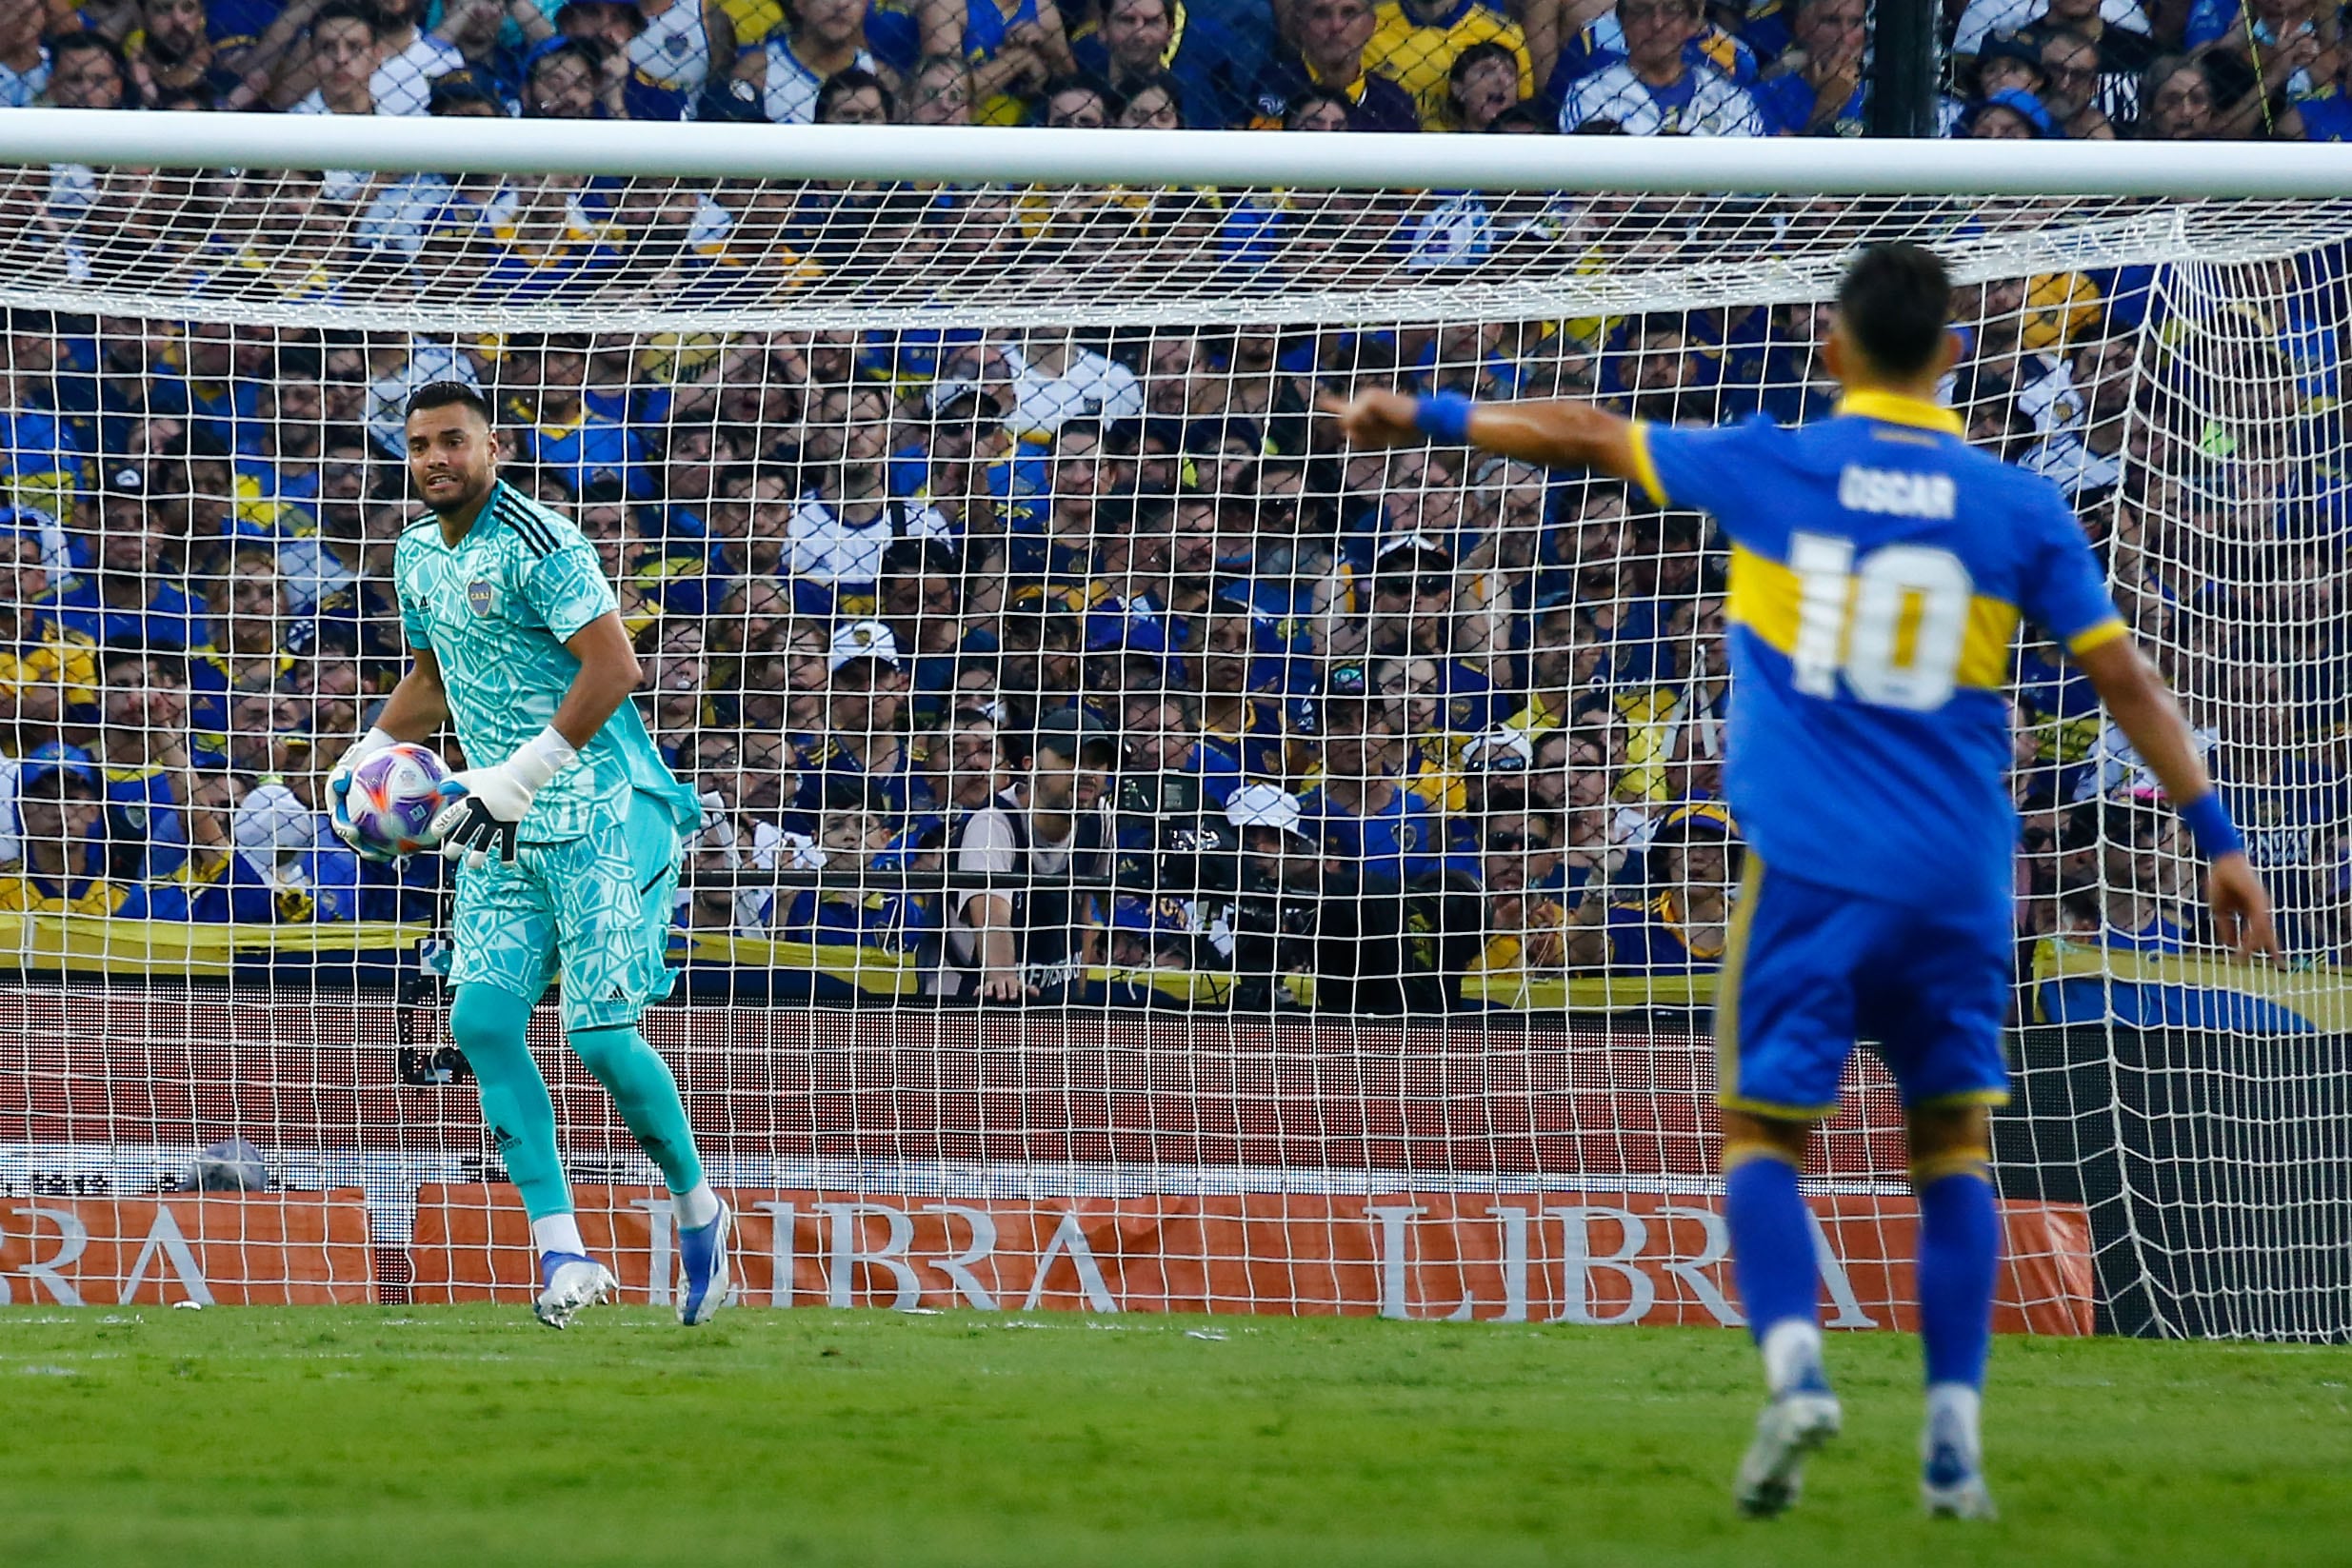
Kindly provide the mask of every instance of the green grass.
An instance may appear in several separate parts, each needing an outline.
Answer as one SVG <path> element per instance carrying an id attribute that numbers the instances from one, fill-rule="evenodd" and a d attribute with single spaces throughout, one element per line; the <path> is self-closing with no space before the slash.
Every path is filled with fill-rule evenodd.
<path id="1" fill-rule="evenodd" d="M 25 1565 L 697 1564 L 1343 1564 L 1770 1563 L 2314 1563 L 2352 1559 L 2352 1350 L 2003 1340 L 1987 1420 L 1999 1525 L 1930 1524 L 1914 1514 L 1915 1344 L 1892 1334 L 1834 1339 L 1848 1436 L 1815 1462 L 1800 1512 L 1762 1526 L 1732 1517 L 1725 1485 L 1757 1399 L 1751 1352 L 1734 1333 L 1270 1320 L 736 1311 L 691 1334 L 653 1311 L 599 1311 L 557 1336 L 512 1309 L 17 1309 L 0 1314 L 0 1561 Z"/>

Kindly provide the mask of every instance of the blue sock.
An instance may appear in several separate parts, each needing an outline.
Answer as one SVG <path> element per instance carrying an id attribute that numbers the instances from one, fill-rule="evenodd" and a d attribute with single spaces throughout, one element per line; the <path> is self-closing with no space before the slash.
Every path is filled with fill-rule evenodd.
<path id="1" fill-rule="evenodd" d="M 1992 1303 L 2000 1242 L 1999 1219 L 1988 1171 L 1974 1163 L 1916 1185 L 1921 1216 L 1917 1282 L 1928 1384 L 1958 1383 L 1981 1389 L 1989 1350 Z"/>
<path id="2" fill-rule="evenodd" d="M 1761 1346 L 1773 1325 L 1792 1320 L 1812 1325 L 1818 1321 L 1819 1273 L 1807 1213 L 1794 1165 L 1773 1154 L 1751 1153 L 1742 1160 L 1735 1151 L 1726 1177 L 1725 1215 L 1731 1234 L 1735 1278 L 1752 1333 Z"/>

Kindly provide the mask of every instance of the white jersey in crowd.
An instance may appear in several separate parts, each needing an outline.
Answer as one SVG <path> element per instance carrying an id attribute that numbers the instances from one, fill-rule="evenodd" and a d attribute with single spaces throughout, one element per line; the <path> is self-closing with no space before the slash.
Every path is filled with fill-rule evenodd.
<path id="1" fill-rule="evenodd" d="M 46 46 L 41 46 L 37 63 L 22 72 L 0 61 L 0 108 L 31 108 L 49 86 L 51 65 L 50 53 Z"/>
<path id="2" fill-rule="evenodd" d="M 1614 123 L 1626 134 L 1644 136 L 1674 133 L 1695 136 L 1762 136 L 1765 131 L 1758 107 L 1748 92 L 1710 67 L 1690 65 L 1691 89 L 1688 101 L 1678 106 L 1664 103 L 1621 60 L 1584 77 L 1569 89 L 1560 114 L 1561 130 L 1572 133 L 1579 126 L 1597 120 Z"/>
<path id="3" fill-rule="evenodd" d="M 355 202 L 367 189 L 370 176 L 367 171 L 329 169 L 322 172 L 322 195 L 331 202 Z M 320 90 L 315 89 L 289 107 L 287 112 L 293 114 L 325 115 L 336 112 L 329 107 Z"/>
<path id="4" fill-rule="evenodd" d="M 822 80 L 792 53 L 781 30 L 770 34 L 765 45 L 766 78 L 761 109 L 766 119 L 774 124 L 813 124 Z M 852 62 L 857 69 L 874 72 L 878 65 L 869 50 L 860 50 Z"/>
<path id="5" fill-rule="evenodd" d="M 690 94 L 702 89 L 709 69 L 709 43 L 700 0 L 671 0 L 668 10 L 647 16 L 645 30 L 631 40 L 628 53 L 629 65 L 640 80 L 671 91 Z"/>
<path id="6" fill-rule="evenodd" d="M 1013 436 L 1048 435 L 1072 419 L 1088 419 L 1106 424 L 1140 419 L 1146 410 L 1143 387 L 1132 371 L 1101 354 L 1073 345 L 1068 352 L 1066 367 L 1057 376 L 1031 364 L 1015 345 L 1007 344 L 1000 350 L 1008 371 L 1015 405 L 1004 423 Z"/>
<path id="7" fill-rule="evenodd" d="M 2085 443 L 2083 427 L 2073 426 L 2059 430 L 2023 455 L 2019 465 L 2056 483 L 2071 501 L 2083 493 L 2117 486 L 2122 482 L 2125 457 L 2122 450 L 2110 455 L 2097 451 Z"/>
<path id="8" fill-rule="evenodd" d="M 381 63 L 370 78 L 370 90 L 378 115 L 421 116 L 429 114 L 432 82 L 466 67 L 464 56 L 453 44 L 422 31 L 404 50 Z"/>
<path id="9" fill-rule="evenodd" d="M 1951 53 L 1962 56 L 1976 55 L 1988 33 L 2023 29 L 2044 17 L 2048 8 L 2047 0 L 1970 0 L 1956 28 Z M 2099 10 L 2104 24 L 2144 35 L 2150 32 L 2150 22 L 2139 0 L 2103 0 Z"/>
<path id="10" fill-rule="evenodd" d="M 787 525 L 787 571 L 820 583 L 865 586 L 879 579 L 884 552 L 897 538 L 949 539 L 953 529 L 941 513 L 918 502 L 894 497 L 883 503 L 870 520 L 861 524 L 850 522 L 822 497 L 812 494 L 803 497 Z"/>

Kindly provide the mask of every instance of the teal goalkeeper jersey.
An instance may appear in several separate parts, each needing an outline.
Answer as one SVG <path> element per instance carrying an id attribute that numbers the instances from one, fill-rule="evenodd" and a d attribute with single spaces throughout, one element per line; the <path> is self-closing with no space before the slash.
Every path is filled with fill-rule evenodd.
<path id="1" fill-rule="evenodd" d="M 439 664 L 455 729 L 471 765 L 497 764 L 548 726 L 581 665 L 565 643 L 618 605 L 594 547 L 573 524 L 499 482 L 456 546 L 445 544 L 438 518 L 429 517 L 406 529 L 397 546 L 393 572 L 409 645 L 431 649 Z M 553 842 L 579 838 L 601 812 L 626 821 L 633 790 L 654 795 L 669 806 L 683 834 L 699 825 L 699 804 L 664 764 L 633 704 L 625 702 L 567 769 L 539 792 L 519 830 L 524 842 Z"/>
<path id="2" fill-rule="evenodd" d="M 2012 899 L 2017 824 L 2006 783 L 2012 757 L 2007 691 L 2018 623 L 2027 618 L 2077 653 L 2123 633 L 2098 561 L 2057 486 L 1967 446 L 1958 417 L 1936 406 L 1884 394 L 1852 394 L 1832 418 L 1794 429 L 1763 419 L 1705 431 L 1636 425 L 1633 441 L 1642 485 L 1655 502 L 1711 512 L 1732 546 L 1726 614 L 1733 684 L 1724 785 L 1742 834 L 1771 869 L 1837 889 L 1911 906 L 1985 908 Z"/>

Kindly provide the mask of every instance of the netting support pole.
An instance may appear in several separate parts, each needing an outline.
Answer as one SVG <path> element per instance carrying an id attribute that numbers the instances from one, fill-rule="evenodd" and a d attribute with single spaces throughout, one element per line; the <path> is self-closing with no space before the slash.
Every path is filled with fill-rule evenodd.
<path id="1" fill-rule="evenodd" d="M 1874 137 L 1926 138 L 1936 134 L 1936 105 L 1939 69 L 1936 0 L 1875 0 L 1873 46 L 1866 118 L 1869 134 Z"/>

